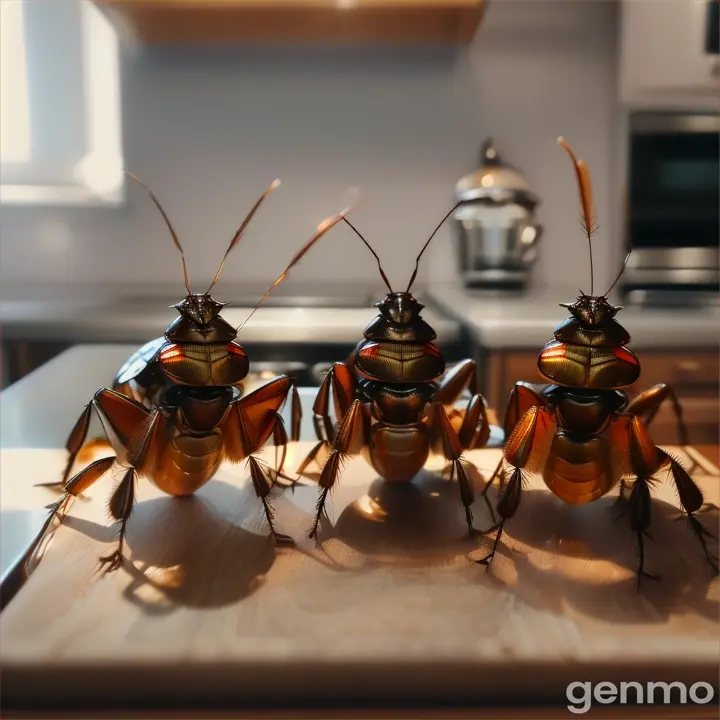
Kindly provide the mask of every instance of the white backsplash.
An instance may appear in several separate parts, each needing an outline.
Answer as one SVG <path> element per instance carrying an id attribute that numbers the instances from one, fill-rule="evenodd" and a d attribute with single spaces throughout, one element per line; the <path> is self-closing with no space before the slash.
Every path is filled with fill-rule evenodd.
<path id="1" fill-rule="evenodd" d="M 554 140 L 562 133 L 591 167 L 600 232 L 596 244 L 597 287 L 610 282 L 621 254 L 618 234 L 620 197 L 615 164 L 619 119 L 616 76 L 617 8 L 615 2 L 493 0 L 474 45 L 468 49 L 419 48 L 409 49 L 154 49 L 123 57 L 123 93 L 126 166 L 156 190 L 185 244 L 191 275 L 199 280 L 211 277 L 237 225 L 261 191 L 276 176 L 284 183 L 257 215 L 239 249 L 227 262 L 223 280 L 269 280 L 275 277 L 320 220 L 344 206 L 350 188 L 359 187 L 362 200 L 352 219 L 382 256 L 391 280 L 399 285 L 410 275 L 416 252 L 452 203 L 454 182 L 475 167 L 480 142 L 492 134 L 501 153 L 518 166 L 541 197 L 539 219 L 545 228 L 534 285 L 576 286 L 587 278 L 586 245 L 578 225 L 579 203 L 572 166 Z M 138 188 L 132 186 L 127 205 L 117 208 L 1 208 L 0 280 L 6 282 L 49 281 L 67 283 L 181 282 L 180 263 L 158 213 Z M 301 280 L 377 280 L 373 258 L 346 227 L 337 227 L 298 267 L 292 277 Z M 448 223 L 425 260 L 422 278 L 445 281 L 457 278 Z"/>

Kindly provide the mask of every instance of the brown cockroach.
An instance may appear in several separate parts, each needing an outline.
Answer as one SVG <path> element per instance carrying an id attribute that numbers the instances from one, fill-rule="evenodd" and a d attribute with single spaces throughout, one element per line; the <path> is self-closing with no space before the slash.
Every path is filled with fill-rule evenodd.
<path id="1" fill-rule="evenodd" d="M 377 260 L 380 274 L 388 289 L 385 299 L 375 305 L 381 313 L 364 329 L 364 336 L 346 362 L 335 363 L 324 378 L 313 406 L 315 430 L 319 441 L 298 468 L 299 475 L 323 454 L 327 458 L 319 478 L 320 493 L 310 537 L 315 537 L 328 494 L 339 478 L 343 461 L 350 455 L 362 454 L 383 479 L 390 482 L 409 482 L 423 468 L 431 452 L 442 455 L 450 464 L 450 479 L 456 475 L 470 533 L 475 533 L 471 508 L 474 498 L 474 490 L 461 461 L 463 451 L 485 446 L 491 436 L 485 400 L 478 392 L 477 368 L 473 360 L 461 361 L 445 375 L 446 365 L 440 349 L 433 343 L 437 333 L 420 317 L 423 306 L 410 294 L 422 255 L 443 223 L 458 208 L 457 203 L 436 227 L 416 258 L 415 268 L 405 291 L 394 291 L 383 270 L 377 253 L 347 218 L 343 218 Z M 472 396 L 464 410 L 455 409 L 455 403 L 467 387 Z M 338 426 L 330 418 L 331 394 Z"/>
<path id="2" fill-rule="evenodd" d="M 635 478 L 627 498 L 631 530 L 635 533 L 639 554 L 637 573 L 638 591 L 642 577 L 658 578 L 644 571 L 644 537 L 650 524 L 651 510 L 650 488 L 659 470 L 669 470 L 690 526 L 700 542 L 709 564 L 718 571 L 717 559 L 709 551 L 705 537 L 713 537 L 694 516 L 703 506 L 703 494 L 679 461 L 655 445 L 646 430 L 663 401 L 670 398 L 676 415 L 681 445 L 689 444 L 680 406 L 673 389 L 660 383 L 630 400 L 623 390 L 637 381 L 641 373 L 638 357 L 626 347 L 630 341 L 629 333 L 614 319 L 622 307 L 610 305 L 608 296 L 620 278 L 630 256 L 629 252 L 617 277 L 607 292 L 595 297 L 592 279 L 592 238 L 595 233 L 589 172 L 585 162 L 577 160 L 568 144 L 560 137 L 557 142 L 568 152 L 574 164 L 580 189 L 584 233 L 589 243 L 591 280 L 590 294 L 581 293 L 574 303 L 561 303 L 572 315 L 554 330 L 554 339 L 547 343 L 538 356 L 538 372 L 551 383 L 539 390 L 530 383 L 518 382 L 511 393 L 504 419 L 506 442 L 501 461 L 484 490 L 485 495 L 496 477 L 500 476 L 502 492 L 496 508 L 501 520 L 486 532 L 498 530 L 491 553 L 477 562 L 488 567 L 495 555 L 506 522 L 515 515 L 522 496 L 523 472 L 540 474 L 549 490 L 567 504 L 581 504 L 596 501 L 620 483 L 620 501 L 625 501 L 628 480 Z M 504 461 L 513 468 L 506 485 L 501 477 Z"/>
<path id="3" fill-rule="evenodd" d="M 120 566 L 127 522 L 133 508 L 137 475 L 143 475 L 171 497 L 191 495 L 212 478 L 223 461 L 236 463 L 247 460 L 255 492 L 260 499 L 272 534 L 276 534 L 268 496 L 284 465 L 288 436 L 279 412 L 292 392 L 292 440 L 299 438 L 301 415 L 298 393 L 288 376 L 280 375 L 248 395 L 242 395 L 240 384 L 249 372 L 249 356 L 236 340 L 238 332 L 311 247 L 344 217 L 350 208 L 324 221 L 271 286 L 238 329 L 231 326 L 218 314 L 226 304 L 216 301 L 210 295 L 230 251 L 238 244 L 248 224 L 268 194 L 280 184 L 276 180 L 260 197 L 232 239 L 208 291 L 198 295 L 191 291 L 182 245 L 155 195 L 134 176 L 130 176 L 145 189 L 162 215 L 181 257 L 187 297 L 175 306 L 180 315 L 161 337 L 143 346 L 121 368 L 112 387 L 99 390 L 83 410 L 66 443 L 69 456 L 61 482 L 48 484 L 63 487 L 63 496 L 51 506 L 50 516 L 37 540 L 36 547 L 55 518 L 63 519 L 72 500 L 90 487 L 118 461 L 127 469 L 109 501 L 111 518 L 121 523 L 116 550 L 99 560 L 108 572 Z M 116 454 L 96 460 L 69 479 L 70 472 L 86 439 L 93 410 L 97 414 Z M 254 456 L 269 440 L 283 453 L 274 470 Z"/>

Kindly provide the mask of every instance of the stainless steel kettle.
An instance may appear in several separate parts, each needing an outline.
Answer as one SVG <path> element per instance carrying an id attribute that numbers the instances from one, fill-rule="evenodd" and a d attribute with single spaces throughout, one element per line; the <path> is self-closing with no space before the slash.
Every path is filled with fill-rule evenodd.
<path id="1" fill-rule="evenodd" d="M 482 146 L 480 154 L 480 167 L 473 173 L 462 178 L 456 185 L 456 199 L 463 202 L 454 213 L 453 228 L 456 237 L 460 272 L 466 286 L 502 290 L 518 291 L 525 288 L 537 256 L 537 247 L 543 228 L 536 222 L 534 212 L 540 201 L 517 170 L 503 162 L 496 149 L 492 138 L 488 138 Z"/>

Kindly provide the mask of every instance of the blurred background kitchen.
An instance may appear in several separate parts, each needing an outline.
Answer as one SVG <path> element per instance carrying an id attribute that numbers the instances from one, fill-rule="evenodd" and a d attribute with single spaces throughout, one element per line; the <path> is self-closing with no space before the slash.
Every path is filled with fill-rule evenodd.
<path id="1" fill-rule="evenodd" d="M 10 386 L 75 344 L 140 343 L 162 334 L 184 292 L 180 261 L 160 216 L 143 191 L 123 176 L 125 166 L 155 190 L 183 241 L 194 288 L 209 283 L 235 229 L 259 194 L 277 176 L 283 182 L 250 225 L 241 245 L 229 258 L 215 293 L 232 304 L 223 315 L 237 325 L 322 219 L 340 210 L 357 187 L 362 199 L 351 219 L 378 251 L 392 284 L 404 288 L 421 245 L 456 200 L 466 201 L 439 232 L 422 263 L 416 290 L 449 361 L 474 356 L 489 405 L 500 412 L 515 380 L 538 381 L 535 356 L 567 313 L 557 305 L 590 290 L 587 244 L 579 225 L 579 199 L 572 165 L 555 140 L 562 134 L 590 167 L 599 229 L 594 242 L 595 292 L 609 288 L 629 248 L 634 250 L 627 270 L 612 295 L 644 366 L 638 390 L 664 380 L 676 387 L 694 443 L 718 443 L 718 232 L 720 105 L 718 3 L 705 0 L 448 0 L 226 1 L 178 0 L 154 1 L 2 0 L 2 203 L 0 257 L 3 387 Z M 301 385 L 317 385 L 331 361 L 343 360 L 359 339 L 384 289 L 373 258 L 347 227 L 339 226 L 312 251 L 244 329 L 241 338 L 259 375 L 288 371 Z M 656 442 L 676 442 L 673 415 L 664 408 L 652 424 Z"/>

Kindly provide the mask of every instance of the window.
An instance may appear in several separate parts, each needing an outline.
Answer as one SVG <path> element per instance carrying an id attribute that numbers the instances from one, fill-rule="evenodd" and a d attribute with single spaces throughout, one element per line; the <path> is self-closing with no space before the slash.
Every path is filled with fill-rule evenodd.
<path id="1" fill-rule="evenodd" d="M 100 10 L 87 0 L 0 0 L 1 72 L 0 124 L 1 128 L 0 155 L 1 164 L 0 195 L 3 204 L 94 204 L 117 203 L 122 199 L 123 186 L 118 37 L 114 29 Z"/>

